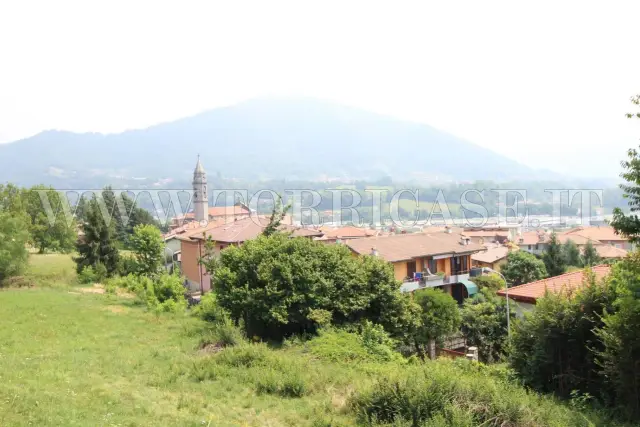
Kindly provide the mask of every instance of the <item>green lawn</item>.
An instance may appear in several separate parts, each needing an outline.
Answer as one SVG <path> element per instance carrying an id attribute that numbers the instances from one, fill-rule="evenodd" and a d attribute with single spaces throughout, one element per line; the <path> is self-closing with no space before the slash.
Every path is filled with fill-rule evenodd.
<path id="1" fill-rule="evenodd" d="M 193 365 L 207 357 L 199 349 L 201 322 L 186 316 L 155 316 L 129 302 L 102 295 L 78 294 L 52 289 L 25 289 L 0 291 L 0 387 L 0 426 L 39 425 L 64 426 L 169 426 L 173 425 L 248 426 L 288 426 L 311 425 L 314 419 L 322 416 L 331 406 L 331 393 L 312 394 L 299 399 L 280 398 L 267 394 L 257 394 L 251 378 L 244 376 L 240 369 L 211 381 L 198 381 L 192 376 Z"/>
<path id="2" fill-rule="evenodd" d="M 74 265 L 70 257 L 58 255 L 35 255 L 26 274 L 36 282 L 36 288 L 0 289 L 0 427 L 15 426 L 288 426 L 341 427 L 358 425 L 357 415 L 369 410 L 388 415 L 386 404 L 408 416 L 429 409 L 436 418 L 444 414 L 473 421 L 463 423 L 443 420 L 421 425 L 438 426 L 505 425 L 534 427 L 611 425 L 587 414 L 583 415 L 547 397 L 542 397 L 504 380 L 503 368 L 478 366 L 462 360 L 462 364 L 445 360 L 422 363 L 381 362 L 367 351 L 355 335 L 334 331 L 308 342 L 294 342 L 273 350 L 262 344 L 246 343 L 223 349 L 213 344 L 221 341 L 221 329 L 212 332 L 211 326 L 187 314 L 153 314 L 129 298 L 83 292 L 84 288 L 74 287 Z M 64 277 L 71 281 L 63 287 L 50 284 L 63 284 Z M 213 345 L 202 348 L 203 339 Z"/>

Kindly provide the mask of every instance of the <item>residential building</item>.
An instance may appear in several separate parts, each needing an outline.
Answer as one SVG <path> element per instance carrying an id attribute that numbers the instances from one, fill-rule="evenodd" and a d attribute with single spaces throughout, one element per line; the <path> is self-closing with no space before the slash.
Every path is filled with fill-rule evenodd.
<path id="1" fill-rule="evenodd" d="M 378 231 L 367 228 L 351 226 L 345 226 L 341 227 L 322 227 L 318 230 L 322 233 L 322 236 L 317 238 L 316 240 L 326 243 L 341 243 L 348 240 L 364 238 L 370 237 L 378 235 Z"/>
<path id="2" fill-rule="evenodd" d="M 584 284 L 585 270 L 576 271 L 549 278 L 536 281 L 521 285 L 508 288 L 508 294 L 510 301 L 515 301 L 512 307 L 516 314 L 521 316 L 526 312 L 532 310 L 538 299 L 543 297 L 547 292 L 554 293 L 559 293 L 564 292 L 568 293 L 573 292 L 581 288 Z M 606 265 L 600 265 L 592 268 L 594 274 L 597 281 L 599 281 L 610 273 L 610 266 Z M 505 289 L 498 291 L 498 295 L 505 297 L 507 293 Z"/>
<path id="3" fill-rule="evenodd" d="M 623 258 L 627 256 L 628 251 L 624 249 L 609 245 L 597 245 L 599 246 L 594 246 L 599 257 L 604 260 L 618 260 Z"/>
<path id="4" fill-rule="evenodd" d="M 439 233 L 417 233 L 370 237 L 371 238 L 349 240 L 345 242 L 355 255 L 371 255 L 378 256 L 392 264 L 394 269 L 395 278 L 403 283 L 401 290 L 407 292 L 426 287 L 438 287 L 450 294 L 460 302 L 468 296 L 477 292 L 477 287 L 469 279 L 471 267 L 471 255 L 484 250 L 482 246 L 470 242 L 468 238 L 459 234 L 443 232 Z"/>
<path id="5" fill-rule="evenodd" d="M 580 236 L 584 238 L 599 242 L 603 244 L 612 246 L 629 251 L 633 249 L 633 246 L 628 239 L 616 233 L 612 226 L 604 225 L 602 226 L 576 227 L 563 233 L 564 235 Z"/>
<path id="6" fill-rule="evenodd" d="M 544 231 L 526 231 L 517 236 L 517 237 L 513 242 L 518 245 L 519 249 L 533 254 L 540 255 L 546 250 L 547 244 L 547 236 Z"/>
<path id="7" fill-rule="evenodd" d="M 493 244 L 495 245 L 485 245 L 485 250 L 471 255 L 472 265 L 474 267 L 487 267 L 499 272 L 501 268 L 506 262 L 507 256 L 511 250 L 518 250 L 516 245 L 513 249 L 507 245 Z"/>

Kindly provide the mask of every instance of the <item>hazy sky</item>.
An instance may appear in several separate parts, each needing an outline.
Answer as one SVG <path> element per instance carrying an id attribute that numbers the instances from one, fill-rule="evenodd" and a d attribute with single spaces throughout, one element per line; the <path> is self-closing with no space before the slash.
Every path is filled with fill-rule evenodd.
<path id="1" fill-rule="evenodd" d="M 624 113 L 631 110 L 630 95 L 640 92 L 639 1 L 457 1 L 453 2 L 257 1 L 53 1 L 20 0 L 0 2 L 0 142 L 12 141 L 48 129 L 111 132 L 147 126 L 257 96 L 314 96 L 432 125 L 537 168 L 547 168 L 575 175 L 616 176 L 627 148 L 638 145 L 640 123 L 624 119 Z"/>

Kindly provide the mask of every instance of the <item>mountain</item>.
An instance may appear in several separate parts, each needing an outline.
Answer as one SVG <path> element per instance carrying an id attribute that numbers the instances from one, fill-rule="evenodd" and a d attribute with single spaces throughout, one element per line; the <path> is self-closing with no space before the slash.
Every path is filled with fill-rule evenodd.
<path id="1" fill-rule="evenodd" d="M 429 182 L 444 181 L 531 179 L 544 175 L 492 151 L 423 124 L 404 121 L 352 108 L 311 99 L 257 99 L 229 107 L 215 109 L 193 116 L 139 130 L 131 130 L 116 134 L 76 133 L 61 131 L 46 131 L 32 137 L 0 146 L 0 182 L 10 181 L 25 185 L 44 183 L 67 188 L 106 184 L 119 179 L 130 180 L 143 179 L 147 182 L 175 179 L 188 182 L 199 153 L 209 174 L 245 180 L 284 179 L 314 180 L 333 179 L 374 179 L 389 176 L 394 179 Z"/>

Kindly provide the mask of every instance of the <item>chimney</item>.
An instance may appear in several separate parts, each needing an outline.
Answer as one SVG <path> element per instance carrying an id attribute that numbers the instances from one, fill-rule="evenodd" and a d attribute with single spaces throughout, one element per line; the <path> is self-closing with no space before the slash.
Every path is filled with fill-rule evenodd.
<path id="1" fill-rule="evenodd" d="M 451 227 L 447 225 L 446 227 L 445 225 L 445 230 L 444 232 L 448 234 L 451 234 L 452 232 Z"/>
<path id="2" fill-rule="evenodd" d="M 461 245 L 466 246 L 470 243 L 469 242 L 470 238 L 465 236 L 461 236 L 461 240 L 460 241 Z"/>
<path id="3" fill-rule="evenodd" d="M 373 247 L 372 246 L 370 255 L 373 256 L 377 257 L 379 254 L 376 248 L 377 247 Z"/>

